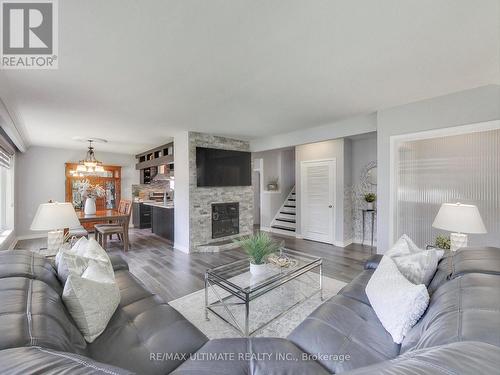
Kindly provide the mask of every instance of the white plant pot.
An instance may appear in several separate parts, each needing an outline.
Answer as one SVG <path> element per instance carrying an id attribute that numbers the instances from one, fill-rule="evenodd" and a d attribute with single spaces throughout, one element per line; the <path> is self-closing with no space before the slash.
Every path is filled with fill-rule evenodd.
<path id="1" fill-rule="evenodd" d="M 91 198 L 87 198 L 85 202 L 85 206 L 84 211 L 85 215 L 95 215 L 96 213 L 96 204 L 95 199 Z"/>
<path id="2" fill-rule="evenodd" d="M 373 210 L 375 207 L 375 202 L 367 202 L 367 207 L 369 210 Z"/>
<path id="3" fill-rule="evenodd" d="M 261 275 L 267 272 L 267 264 L 262 264 L 258 265 L 250 263 L 250 273 L 253 275 L 258 276 L 256 275 Z"/>

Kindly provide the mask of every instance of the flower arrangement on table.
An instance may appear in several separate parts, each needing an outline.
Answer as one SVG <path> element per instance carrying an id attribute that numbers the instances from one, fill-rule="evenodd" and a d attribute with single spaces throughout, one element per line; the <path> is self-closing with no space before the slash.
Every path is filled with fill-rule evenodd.
<path id="1" fill-rule="evenodd" d="M 85 215 L 92 215 L 96 213 L 96 209 L 95 200 L 98 198 L 105 196 L 105 189 L 97 184 L 91 184 L 89 180 L 83 180 L 78 183 L 77 187 L 79 193 L 84 200 L 85 198 Z"/>

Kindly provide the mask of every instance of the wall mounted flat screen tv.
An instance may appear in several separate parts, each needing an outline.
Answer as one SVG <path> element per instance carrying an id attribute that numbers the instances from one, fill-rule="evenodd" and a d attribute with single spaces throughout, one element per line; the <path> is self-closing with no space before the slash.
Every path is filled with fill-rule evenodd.
<path id="1" fill-rule="evenodd" d="M 246 152 L 198 147 L 197 146 L 196 151 L 197 181 L 197 187 L 204 187 L 242 186 L 251 186 L 251 152 Z"/>

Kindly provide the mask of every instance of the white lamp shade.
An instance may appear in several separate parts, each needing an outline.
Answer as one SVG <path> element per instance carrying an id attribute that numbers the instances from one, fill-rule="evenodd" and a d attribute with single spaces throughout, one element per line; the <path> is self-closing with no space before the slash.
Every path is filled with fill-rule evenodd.
<path id="1" fill-rule="evenodd" d="M 39 206 L 32 223 L 30 229 L 35 231 L 40 230 L 52 230 L 70 228 L 75 228 L 81 225 L 72 204 L 70 203 L 56 203 L 44 203 Z"/>
<path id="2" fill-rule="evenodd" d="M 454 232 L 465 233 L 485 233 L 487 232 L 477 206 L 458 203 L 455 204 L 449 203 L 442 204 L 438 213 L 432 225 L 435 228 Z"/>

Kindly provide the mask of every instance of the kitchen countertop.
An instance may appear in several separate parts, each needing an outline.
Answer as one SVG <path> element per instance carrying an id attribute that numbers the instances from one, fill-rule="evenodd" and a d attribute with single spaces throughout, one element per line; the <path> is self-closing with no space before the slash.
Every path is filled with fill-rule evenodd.
<path id="1" fill-rule="evenodd" d="M 170 202 L 165 205 L 163 202 L 141 202 L 145 205 L 151 206 L 154 207 L 164 208 L 169 209 L 173 209 L 174 207 L 174 206 L 173 202 Z"/>

